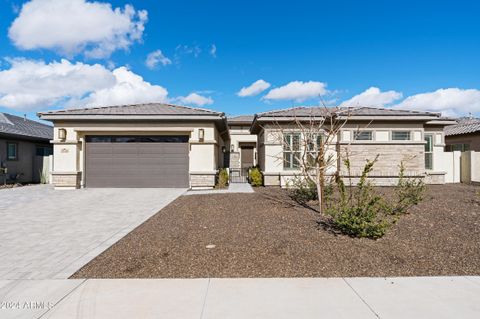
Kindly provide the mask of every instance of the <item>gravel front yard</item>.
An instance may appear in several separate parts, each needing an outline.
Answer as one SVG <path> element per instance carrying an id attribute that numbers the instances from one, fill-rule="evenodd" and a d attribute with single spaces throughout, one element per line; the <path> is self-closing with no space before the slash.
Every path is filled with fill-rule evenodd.
<path id="1" fill-rule="evenodd" d="M 386 236 L 379 240 L 357 239 L 335 234 L 332 230 L 324 227 L 318 214 L 314 210 L 296 205 L 289 199 L 284 190 L 273 188 L 260 188 L 253 194 L 223 194 L 184 196 L 179 198 L 74 274 L 73 278 L 146 278 L 187 277 L 291 277 L 376 276 L 480 275 L 480 191 L 480 187 L 464 185 L 446 185 L 442 186 L 430 186 L 425 200 L 389 230 Z"/>

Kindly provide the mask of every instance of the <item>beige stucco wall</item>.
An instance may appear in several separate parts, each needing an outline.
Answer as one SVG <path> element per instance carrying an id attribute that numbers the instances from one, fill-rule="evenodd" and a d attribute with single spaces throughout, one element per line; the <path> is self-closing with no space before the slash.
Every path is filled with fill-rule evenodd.
<path id="1" fill-rule="evenodd" d="M 445 158 L 443 127 L 429 127 L 420 122 L 402 122 L 359 123 L 349 123 L 345 125 L 339 135 L 339 141 L 333 141 L 330 150 L 338 158 L 337 165 L 331 167 L 329 174 L 336 173 L 338 164 L 342 174 L 347 175 L 342 162 L 346 151 L 349 150 L 352 169 L 352 176 L 359 176 L 367 159 L 373 160 L 378 153 L 379 158 L 370 177 L 380 185 L 394 185 L 398 179 L 399 165 L 403 161 L 406 168 L 406 175 L 411 176 L 425 177 L 427 172 L 433 177 L 427 180 L 433 183 L 445 183 L 445 169 L 449 163 Z M 284 186 L 291 175 L 300 173 L 294 171 L 283 169 L 283 150 L 280 140 L 281 132 L 277 125 L 264 125 L 262 130 L 259 134 L 259 154 L 261 154 L 260 165 L 264 173 L 266 185 L 279 185 Z M 424 136 L 425 132 L 434 134 L 433 157 L 434 169 L 428 172 L 425 170 L 425 159 L 424 151 L 425 145 Z M 356 130 L 372 130 L 373 141 L 354 141 L 353 137 Z M 392 141 L 392 131 L 410 131 L 410 141 Z M 282 131 L 296 130 L 295 126 L 283 125 Z"/>
<path id="2" fill-rule="evenodd" d="M 0 164 L 3 164 L 8 170 L 8 175 L 12 175 L 21 174 L 18 181 L 23 183 L 38 182 L 38 172 L 34 172 L 36 165 L 34 165 L 36 154 L 36 146 L 50 146 L 50 144 L 38 142 L 9 139 L 0 138 Z M 12 142 L 17 144 L 18 160 L 7 160 L 7 142 Z M 3 183 L 3 175 L 0 179 L 0 183 Z"/>
<path id="3" fill-rule="evenodd" d="M 469 144 L 470 146 L 470 150 L 478 152 L 480 152 L 480 132 L 475 132 L 477 133 L 459 135 L 453 136 L 447 136 L 445 137 L 446 143 L 447 145 L 460 144 Z"/>
<path id="4" fill-rule="evenodd" d="M 54 129 L 54 165 L 53 180 L 59 181 L 58 186 L 66 188 L 81 187 L 85 185 L 83 174 L 85 167 L 84 161 L 85 157 L 84 149 L 85 137 L 89 135 L 189 135 L 190 150 L 189 155 L 189 168 L 192 187 L 213 187 L 217 169 L 223 165 L 221 150 L 224 143 L 213 122 L 125 122 L 121 123 L 96 121 L 92 122 L 66 122 L 56 121 Z M 67 130 L 67 138 L 63 141 L 58 140 L 58 131 L 61 127 Z M 204 141 L 199 141 L 199 129 L 204 129 Z M 69 185 L 75 183 L 78 179 L 78 185 Z"/>

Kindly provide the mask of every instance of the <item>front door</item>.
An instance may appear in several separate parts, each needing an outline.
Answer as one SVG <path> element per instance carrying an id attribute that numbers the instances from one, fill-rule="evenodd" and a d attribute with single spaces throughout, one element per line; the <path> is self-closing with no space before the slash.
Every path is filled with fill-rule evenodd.
<path id="1" fill-rule="evenodd" d="M 250 146 L 245 146 L 241 148 L 241 168 L 248 168 L 254 166 L 254 148 Z"/>

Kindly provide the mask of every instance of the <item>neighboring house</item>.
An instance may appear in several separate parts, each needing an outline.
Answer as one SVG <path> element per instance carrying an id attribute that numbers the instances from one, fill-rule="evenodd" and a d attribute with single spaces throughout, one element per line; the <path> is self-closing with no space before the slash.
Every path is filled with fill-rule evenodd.
<path id="1" fill-rule="evenodd" d="M 45 173 L 45 167 L 49 161 L 44 159 L 53 153 L 50 141 L 53 137 L 53 127 L 35 121 L 5 113 L 0 113 L 0 167 L 7 170 L 6 176 L 9 181 L 14 182 L 28 183 L 33 182 L 40 182 L 40 176 Z M 0 175 L 0 181 L 2 184 L 5 175 Z"/>
<path id="2" fill-rule="evenodd" d="M 58 188 L 101 187 L 175 187 L 208 188 L 214 187 L 217 169 L 224 166 L 224 153 L 228 151 L 229 137 L 227 122 L 224 113 L 203 109 L 156 103 L 102 107 L 64 110 L 39 113 L 40 118 L 54 122 L 54 159 L 53 184 Z"/>
<path id="3" fill-rule="evenodd" d="M 398 179 L 399 164 L 404 161 L 407 175 L 425 178 L 427 183 L 434 184 L 445 184 L 445 176 L 450 168 L 451 163 L 444 150 L 444 126 L 456 123 L 451 120 L 442 118 L 440 114 L 436 113 L 365 107 L 346 109 L 339 111 L 328 110 L 324 108 L 298 107 L 294 108 L 255 114 L 250 133 L 258 135 L 257 147 L 258 151 L 258 163 L 264 174 L 264 185 L 287 186 L 289 180 L 300 173 L 298 164 L 291 158 L 291 149 L 285 149 L 282 140 L 293 141 L 299 133 L 298 127 L 293 125 L 295 118 L 308 122 L 313 116 L 317 118 L 329 116 L 332 111 L 333 116 L 340 120 L 349 119 L 341 131 L 335 143 L 329 150 L 337 159 L 336 166 L 331 168 L 328 173 L 333 175 L 338 170 L 342 176 L 349 177 L 342 162 L 348 149 L 350 156 L 352 179 L 354 183 L 359 177 L 367 159 L 373 160 L 379 153 L 379 159 L 370 175 L 377 185 L 394 185 Z M 279 138 L 279 132 L 284 135 Z"/>
<path id="4" fill-rule="evenodd" d="M 452 125 L 445 127 L 445 133 L 446 151 L 467 151 L 471 150 L 473 151 L 480 152 L 480 119 L 472 118 L 461 118 L 456 120 L 458 124 Z"/>
<path id="5" fill-rule="evenodd" d="M 230 150 L 229 167 L 233 169 L 247 168 L 257 165 L 257 136 L 250 133 L 250 129 L 254 116 L 252 115 L 245 115 L 228 118 L 228 124 L 230 135 Z"/>

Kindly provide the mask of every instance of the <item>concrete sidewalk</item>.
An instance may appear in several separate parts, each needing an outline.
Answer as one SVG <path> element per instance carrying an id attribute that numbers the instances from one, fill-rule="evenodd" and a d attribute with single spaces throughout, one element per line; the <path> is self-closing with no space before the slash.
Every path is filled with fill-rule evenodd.
<path id="1" fill-rule="evenodd" d="M 0 281 L 0 318 L 197 318 L 290 318 L 480 318 L 480 277 L 403 277 L 399 278 L 301 278 L 289 279 L 283 278 L 261 279 L 109 279 L 71 280 L 34 280 Z"/>

